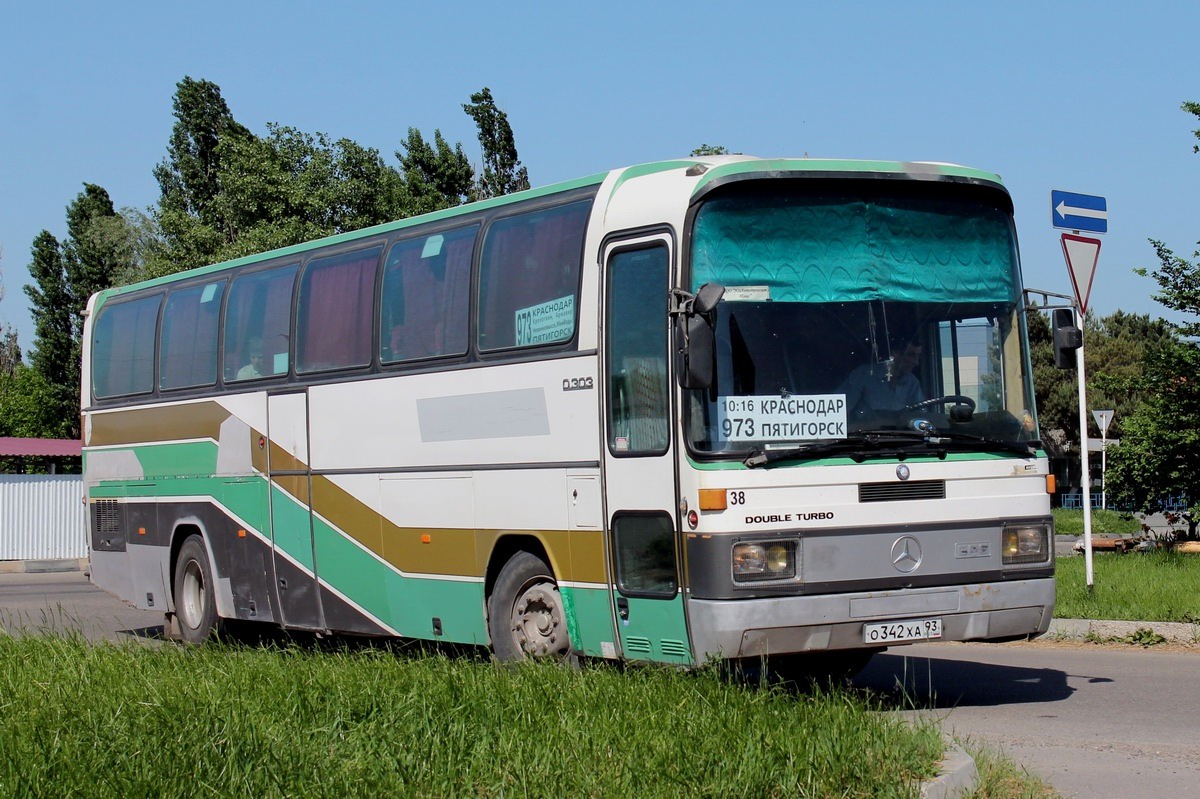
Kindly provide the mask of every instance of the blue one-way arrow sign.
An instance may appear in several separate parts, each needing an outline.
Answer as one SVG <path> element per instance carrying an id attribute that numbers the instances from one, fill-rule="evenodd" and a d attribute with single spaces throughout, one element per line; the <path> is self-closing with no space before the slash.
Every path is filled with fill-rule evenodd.
<path id="1" fill-rule="evenodd" d="M 1074 193 L 1057 190 L 1052 190 L 1051 196 L 1052 223 L 1054 228 L 1103 234 L 1107 232 L 1108 221 L 1106 197 Z"/>

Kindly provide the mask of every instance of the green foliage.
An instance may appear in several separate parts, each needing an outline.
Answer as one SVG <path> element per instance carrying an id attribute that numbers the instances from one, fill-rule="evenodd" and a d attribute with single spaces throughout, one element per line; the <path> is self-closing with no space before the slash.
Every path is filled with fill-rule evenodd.
<path id="1" fill-rule="evenodd" d="M 1097 554 L 1094 561 L 1094 591 L 1086 590 L 1084 557 L 1061 557 L 1056 564 L 1056 617 L 1101 620 L 1200 623 L 1200 557 L 1162 550 L 1147 553 Z"/>
<path id="2" fill-rule="evenodd" d="M 530 188 L 527 169 L 521 165 L 516 148 L 513 133 L 506 114 L 497 107 L 489 89 L 485 86 L 481 91 L 471 94 L 470 103 L 463 105 L 463 110 L 476 121 L 483 159 L 483 169 L 477 180 L 474 199 L 485 199 L 512 193 Z"/>
<path id="3" fill-rule="evenodd" d="M 1108 459 L 1108 478 L 1111 494 L 1117 501 L 1147 511 L 1162 511 L 1170 498 L 1181 495 L 1195 500 L 1200 497 L 1200 384 L 1200 349 L 1195 342 L 1181 341 L 1159 347 L 1147 355 L 1144 367 L 1144 382 L 1155 390 L 1126 420 L 1120 445 L 1110 448 Z M 1193 515 L 1189 520 L 1189 534 L 1195 536 L 1196 520 Z"/>
<path id="4" fill-rule="evenodd" d="M 714 156 L 727 155 L 731 154 L 729 150 L 723 146 L 704 143 L 690 152 L 690 156 L 695 157 Z"/>
<path id="5" fill-rule="evenodd" d="M 1097 508 L 1092 510 L 1092 520 L 1093 532 L 1099 534 L 1130 535 L 1137 536 L 1142 534 L 1141 521 L 1130 514 L 1111 510 Z M 1084 535 L 1084 513 L 1082 509 L 1053 508 L 1052 512 L 1055 526 L 1054 530 L 1056 534 L 1067 535 Z"/>
<path id="6" fill-rule="evenodd" d="M 1166 321 L 1145 315 L 1129 314 L 1119 310 L 1108 316 L 1100 318 L 1086 317 L 1084 331 L 1088 402 L 1091 408 L 1110 408 L 1116 410 L 1108 434 L 1109 438 L 1120 438 L 1123 423 L 1152 391 L 1142 378 L 1143 362 L 1149 350 L 1175 340 Z M 1027 319 L 1039 422 L 1043 437 L 1059 448 L 1077 449 L 1079 444 L 1078 399 L 1076 371 L 1055 368 L 1052 331 L 1046 316 L 1041 313 L 1029 313 Z M 1099 437 L 1101 433 L 1088 413 L 1089 436 Z"/>
<path id="7" fill-rule="evenodd" d="M 435 139 L 432 145 L 427 143 L 419 130 L 410 127 L 402 150 L 394 153 L 400 162 L 407 185 L 408 192 L 414 204 L 412 211 L 416 214 L 439 210 L 467 202 L 472 196 L 474 185 L 474 171 L 462 149 L 461 142 L 452 147 L 447 143 L 439 130 L 435 130 Z"/>
<path id="8" fill-rule="evenodd" d="M 1109 455 L 1110 482 L 1118 486 L 1118 497 L 1148 511 L 1162 510 L 1169 497 L 1183 496 L 1193 503 L 1192 511 L 1187 514 L 1190 538 L 1196 536 L 1198 518 L 1195 505 L 1200 501 L 1200 346 L 1193 338 L 1158 343 L 1147 351 L 1143 367 L 1143 383 L 1151 395 L 1125 421 L 1121 443 Z M 1173 326 L 1184 337 L 1200 336 L 1200 261 L 1190 261 L 1177 256 L 1160 242 L 1151 240 L 1160 266 L 1151 274 L 1161 288 L 1154 298 L 1168 308 L 1191 316 L 1192 320 Z M 1184 110 L 1200 118 L 1200 103 L 1184 103 Z"/>
<path id="9" fill-rule="evenodd" d="M 34 240 L 31 250 L 31 260 L 27 270 L 34 282 L 24 287 L 34 324 L 33 348 L 30 353 L 32 368 L 50 382 L 65 385 L 72 370 L 74 325 L 70 315 L 72 305 L 68 280 L 59 242 L 50 232 L 43 230 Z"/>
<path id="10" fill-rule="evenodd" d="M 71 419 L 63 417 L 60 409 L 65 405 L 77 406 L 78 398 L 70 394 L 65 386 L 51 383 L 35 369 L 19 363 L 10 373 L 0 373 L 0 436 L 67 438 L 73 435 Z"/>
<path id="11" fill-rule="evenodd" d="M 674 669 L 534 666 L 515 669 L 441 657 L 403 657 L 382 649 L 348 652 L 205 647 L 90 646 L 77 637 L 0 637 L 0 753 L 0 793 L 7 795 L 168 796 L 607 796 L 674 797 L 913 796 L 917 782 L 933 774 L 942 751 L 941 734 L 932 722 L 910 722 L 850 693 L 821 693 L 799 697 L 775 690 L 746 688 L 721 681 L 713 671 L 686 673 Z"/>

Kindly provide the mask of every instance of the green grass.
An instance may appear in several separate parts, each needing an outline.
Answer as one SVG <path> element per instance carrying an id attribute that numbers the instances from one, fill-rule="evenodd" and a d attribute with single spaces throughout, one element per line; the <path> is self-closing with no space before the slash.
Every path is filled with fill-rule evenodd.
<path id="1" fill-rule="evenodd" d="M 932 774 L 942 749 L 940 731 L 931 724 L 913 726 L 859 696 L 842 692 L 803 694 L 747 687 L 724 681 L 712 669 L 689 673 L 662 668 L 552 667 L 503 668 L 475 660 L 398 653 L 382 648 L 332 652 L 294 647 L 91 645 L 74 635 L 12 637 L 0 632 L 0 796 L 435 796 L 439 797 L 630 796 L 748 797 L 915 796 L 918 781 Z"/>
<path id="2" fill-rule="evenodd" d="M 1093 534 L 1107 534 L 1142 535 L 1141 522 L 1130 514 L 1110 510 L 1092 509 L 1092 526 Z M 1056 534 L 1073 535 L 1084 535 L 1084 518 L 1082 509 L 1053 508 L 1052 512 Z"/>
<path id="3" fill-rule="evenodd" d="M 1085 582 L 1085 559 L 1081 557 L 1060 558 L 1056 565 L 1056 582 L 1057 594 L 1055 615 L 1060 618 L 1200 623 L 1200 556 L 1162 551 L 1148 553 L 1102 554 L 1094 556 L 1094 591 L 1089 595 Z"/>
<path id="4" fill-rule="evenodd" d="M 975 761 L 978 772 L 978 778 L 974 789 L 965 794 L 964 799 L 1014 799 L 1018 796 L 1022 799 L 1058 799 L 1059 795 L 1048 783 L 989 747 L 968 744 L 966 748 Z"/>

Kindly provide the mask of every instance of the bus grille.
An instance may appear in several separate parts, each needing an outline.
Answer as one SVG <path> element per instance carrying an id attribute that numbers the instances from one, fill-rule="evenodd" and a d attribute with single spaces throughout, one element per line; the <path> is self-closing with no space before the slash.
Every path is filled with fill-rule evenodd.
<path id="1" fill-rule="evenodd" d="M 666 658 L 687 660 L 690 656 L 690 652 L 687 646 L 681 641 L 675 640 L 665 639 L 660 642 L 662 654 Z"/>
<path id="2" fill-rule="evenodd" d="M 98 500 L 93 503 L 95 529 L 97 536 L 110 537 L 120 533 L 120 508 L 117 500 Z"/>
<path id="3" fill-rule="evenodd" d="M 940 480 L 924 481 L 875 483 L 859 484 L 859 499 L 860 503 L 916 500 L 945 499 L 945 482 Z"/>

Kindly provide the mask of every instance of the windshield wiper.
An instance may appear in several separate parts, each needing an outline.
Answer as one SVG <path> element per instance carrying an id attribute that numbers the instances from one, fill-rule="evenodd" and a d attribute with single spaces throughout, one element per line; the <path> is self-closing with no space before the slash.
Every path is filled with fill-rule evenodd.
<path id="1" fill-rule="evenodd" d="M 1034 457 L 1042 442 L 1036 438 L 1028 441 L 1003 440 L 969 434 L 950 431 L 941 431 L 927 435 L 931 444 L 945 445 L 980 451 L 1005 452 L 1013 453 L 1025 457 Z"/>
<path id="2" fill-rule="evenodd" d="M 785 460 L 801 460 L 843 454 L 860 463 L 870 457 L 892 457 L 911 447 L 924 445 L 926 434 L 899 431 L 875 431 L 854 434 L 842 439 L 825 441 L 784 449 L 764 451 L 755 446 L 743 461 L 746 466 L 753 468 Z"/>
<path id="3" fill-rule="evenodd" d="M 1036 440 L 1025 442 L 997 440 L 968 434 L 924 431 L 890 430 L 882 429 L 856 433 L 845 438 L 766 452 L 755 447 L 743 461 L 746 466 L 753 468 L 787 460 L 803 460 L 841 454 L 847 455 L 858 464 L 869 458 L 886 457 L 898 457 L 902 459 L 913 454 L 912 449 L 924 448 L 941 459 L 945 457 L 948 446 L 984 451 L 998 451 L 1009 452 L 1025 457 L 1033 457 L 1041 441 Z"/>

